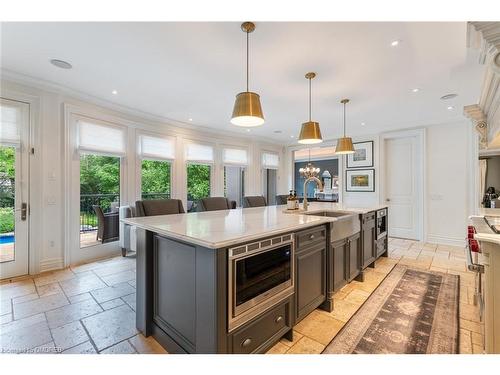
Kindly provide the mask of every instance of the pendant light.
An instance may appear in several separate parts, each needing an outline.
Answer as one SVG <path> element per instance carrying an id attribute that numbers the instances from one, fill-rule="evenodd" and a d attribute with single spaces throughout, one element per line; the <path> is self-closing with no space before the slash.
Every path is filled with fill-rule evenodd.
<path id="1" fill-rule="evenodd" d="M 349 99 L 342 99 L 341 102 L 343 105 L 343 137 L 338 139 L 335 151 L 335 154 L 351 154 L 355 152 L 354 147 L 352 142 L 352 138 L 348 137 L 346 137 L 346 105 L 349 101 Z"/>
<path id="2" fill-rule="evenodd" d="M 237 126 L 246 127 L 256 127 L 264 124 L 264 118 L 260 102 L 259 94 L 249 91 L 249 34 L 255 30 L 255 24 L 251 22 L 244 22 L 241 26 L 242 31 L 246 33 L 246 91 L 237 94 L 232 114 L 231 123 Z"/>
<path id="3" fill-rule="evenodd" d="M 298 143 L 305 144 L 314 144 L 323 142 L 319 124 L 320 123 L 311 121 L 311 80 L 316 77 L 316 73 L 312 72 L 308 72 L 304 77 L 309 80 L 309 121 L 302 124 L 300 134 L 298 139 Z"/>

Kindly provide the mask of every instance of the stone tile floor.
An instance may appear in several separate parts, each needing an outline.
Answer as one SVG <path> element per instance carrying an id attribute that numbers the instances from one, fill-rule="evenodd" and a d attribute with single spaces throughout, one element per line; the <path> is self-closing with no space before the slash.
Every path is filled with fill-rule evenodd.
<path id="1" fill-rule="evenodd" d="M 124 258 L 119 257 L 43 274 L 32 277 L 20 278 L 0 283 L 0 352 L 7 353 L 104 353 L 108 354 L 121 353 L 167 353 L 152 337 L 146 338 L 135 329 L 135 257 Z"/>
<path id="2" fill-rule="evenodd" d="M 459 307 L 460 325 L 459 350 L 461 354 L 478 354 L 483 352 L 483 327 L 480 323 L 478 309 L 473 305 L 474 285 L 474 274 L 466 269 L 464 250 L 462 247 L 439 245 L 395 238 L 389 238 L 389 257 L 377 260 L 375 268 L 369 268 L 365 270 L 365 282 L 353 281 L 336 293 L 334 300 L 334 311 L 330 313 L 317 309 L 297 324 L 294 330 L 294 341 L 291 342 L 283 338 L 267 352 L 275 354 L 291 354 L 320 353 L 354 314 L 396 264 L 402 264 L 421 269 L 460 275 L 460 303 Z"/>
<path id="3" fill-rule="evenodd" d="M 75 353 L 167 353 L 152 337 L 146 338 L 135 330 L 135 257 L 119 257 L 34 276 L 16 279 L 0 284 L 0 352 Z M 476 307 L 472 303 L 474 288 L 474 275 L 466 270 L 463 248 L 431 244 L 399 239 L 389 239 L 389 258 L 379 258 L 374 269 L 366 269 L 364 283 L 353 281 L 338 292 L 335 297 L 335 309 L 331 314 L 318 309 L 314 311 L 295 327 L 294 341 L 281 340 L 267 353 L 320 353 L 397 263 L 419 268 L 451 273 L 460 275 L 460 353 L 481 353 L 483 338 Z"/>

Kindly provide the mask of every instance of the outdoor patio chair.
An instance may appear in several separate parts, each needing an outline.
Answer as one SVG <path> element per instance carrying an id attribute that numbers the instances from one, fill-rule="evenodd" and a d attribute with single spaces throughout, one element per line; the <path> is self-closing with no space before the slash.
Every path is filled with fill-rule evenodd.
<path id="1" fill-rule="evenodd" d="M 98 223 L 97 237 L 96 235 L 97 240 L 101 240 L 102 244 L 103 243 L 120 239 L 119 238 L 119 216 L 118 212 L 112 213 L 104 213 L 101 207 L 97 205 L 92 206 L 96 214 Z"/>

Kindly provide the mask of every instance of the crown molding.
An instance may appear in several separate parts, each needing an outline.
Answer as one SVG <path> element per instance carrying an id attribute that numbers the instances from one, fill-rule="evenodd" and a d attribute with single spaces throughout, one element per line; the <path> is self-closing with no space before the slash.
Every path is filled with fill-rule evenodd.
<path id="1" fill-rule="evenodd" d="M 286 143 L 279 143 L 262 136 L 250 135 L 228 130 L 221 131 L 205 126 L 180 121 L 166 117 L 157 115 L 130 107 L 117 104 L 66 86 L 49 81 L 18 73 L 8 69 L 0 68 L 0 79 L 10 82 L 58 95 L 63 95 L 76 100 L 80 101 L 122 114 L 149 121 L 163 125 L 186 129 L 196 132 L 208 133 L 215 137 L 218 136 L 233 136 L 250 141 L 260 142 L 271 145 L 281 147 L 286 146 Z"/>
<path id="2" fill-rule="evenodd" d="M 475 121 L 476 128 L 480 132 L 481 138 L 481 146 L 490 145 L 500 135 L 500 22 L 468 22 L 467 27 L 467 46 L 471 48 L 479 49 L 480 53 L 479 63 L 486 65 L 486 69 L 482 87 L 478 104 L 464 107 L 464 113 L 469 117 Z"/>

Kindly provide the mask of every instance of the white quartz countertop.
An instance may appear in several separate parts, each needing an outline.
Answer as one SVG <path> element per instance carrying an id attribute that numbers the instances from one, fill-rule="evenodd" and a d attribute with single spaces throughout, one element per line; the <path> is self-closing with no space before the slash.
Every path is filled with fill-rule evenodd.
<path id="1" fill-rule="evenodd" d="M 337 218 L 306 215 L 302 212 L 292 213 L 286 212 L 286 205 L 214 211 L 143 217 L 123 219 L 123 222 L 173 238 L 209 248 L 222 248 L 265 237 L 302 229 L 338 220 Z M 308 213 L 312 213 L 320 211 L 346 211 L 361 214 L 387 207 L 388 206 L 377 206 L 368 208 L 352 207 L 343 206 L 337 203 L 319 202 L 310 202 Z"/>
<path id="2" fill-rule="evenodd" d="M 484 219 L 485 215 L 486 216 L 500 217 L 500 209 L 481 208 L 478 215 L 469 217 L 476 230 L 474 238 L 480 241 L 484 241 L 494 243 L 500 245 L 500 234 L 496 234 L 487 224 Z"/>

